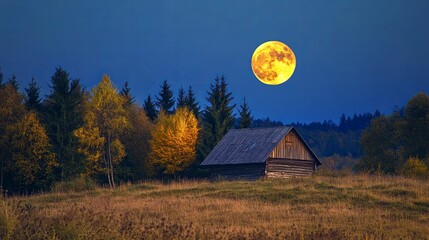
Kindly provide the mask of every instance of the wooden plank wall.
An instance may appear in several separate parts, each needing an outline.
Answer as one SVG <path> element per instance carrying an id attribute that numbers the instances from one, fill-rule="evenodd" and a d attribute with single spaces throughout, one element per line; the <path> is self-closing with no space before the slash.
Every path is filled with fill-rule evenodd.
<path id="1" fill-rule="evenodd" d="M 315 160 L 314 158 L 301 139 L 292 131 L 286 135 L 283 139 L 274 149 L 271 153 L 269 157 L 272 158 L 299 159 L 302 160 Z"/>
<path id="2" fill-rule="evenodd" d="M 211 179 L 218 179 L 235 180 L 239 179 L 250 180 L 255 180 L 263 176 L 265 172 L 265 162 L 260 164 L 242 164 L 226 165 L 222 165 L 214 166 L 210 167 L 211 175 Z"/>
<path id="3" fill-rule="evenodd" d="M 315 169 L 315 165 L 313 161 L 294 159 L 289 159 L 269 158 L 266 163 L 266 168 L 265 175 L 270 178 L 270 177 L 281 178 L 287 178 L 293 176 L 308 176 L 314 173 Z"/>

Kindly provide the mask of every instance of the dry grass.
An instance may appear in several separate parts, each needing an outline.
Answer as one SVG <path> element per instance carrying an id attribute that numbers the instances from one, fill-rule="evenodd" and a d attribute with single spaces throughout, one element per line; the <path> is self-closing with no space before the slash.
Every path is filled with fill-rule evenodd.
<path id="1" fill-rule="evenodd" d="M 428 181 L 386 176 L 351 175 L 342 177 L 316 176 L 302 179 L 266 180 L 251 182 L 225 182 L 187 181 L 165 184 L 157 182 L 146 182 L 139 184 L 122 186 L 114 190 L 99 188 L 93 191 L 77 193 L 55 193 L 26 197 L 3 199 L 0 206 L 0 238 L 25 239 L 193 239 L 429 239 L 429 185 Z"/>

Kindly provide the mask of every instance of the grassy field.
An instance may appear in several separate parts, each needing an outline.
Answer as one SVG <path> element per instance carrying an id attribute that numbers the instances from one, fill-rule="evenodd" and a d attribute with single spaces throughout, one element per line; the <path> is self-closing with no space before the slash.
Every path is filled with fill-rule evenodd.
<path id="1" fill-rule="evenodd" d="M 134 185 L 123 185 L 114 190 L 102 188 L 87 192 L 53 193 L 30 196 L 1 199 L 0 212 L 0 239 L 245 239 L 429 239 L 429 182 L 425 180 L 418 180 L 399 177 L 356 175 L 342 176 L 316 176 L 300 179 L 296 178 L 279 180 L 262 180 L 254 182 L 238 181 L 229 182 L 183 181 L 165 184 L 158 182 L 146 182 Z"/>

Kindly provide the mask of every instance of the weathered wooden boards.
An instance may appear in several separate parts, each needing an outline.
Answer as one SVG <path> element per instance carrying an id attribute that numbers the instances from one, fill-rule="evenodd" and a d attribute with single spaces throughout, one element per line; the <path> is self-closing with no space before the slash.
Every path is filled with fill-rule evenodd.
<path id="1" fill-rule="evenodd" d="M 317 157 L 311 150 L 296 130 L 292 127 L 275 127 L 277 128 L 235 129 L 230 130 L 200 165 L 204 167 L 210 168 L 212 178 L 218 178 L 231 180 L 236 179 L 256 179 L 262 177 L 275 177 L 308 176 L 313 174 L 317 166 L 321 164 Z"/>
<path id="2" fill-rule="evenodd" d="M 314 173 L 314 165 L 313 161 L 293 159 L 278 159 L 280 158 L 273 159 L 269 158 L 266 163 L 265 175 L 268 177 L 280 177 L 285 178 L 283 177 L 300 176 L 308 176 Z"/>
<path id="3" fill-rule="evenodd" d="M 265 175 L 265 164 L 261 164 L 242 164 L 226 165 L 222 165 L 216 166 L 211 168 L 211 178 L 214 179 L 237 180 L 239 179 L 250 180 L 255 180 Z"/>
<path id="4" fill-rule="evenodd" d="M 302 139 L 297 136 L 293 131 L 291 131 L 282 139 L 270 154 L 269 158 L 278 158 L 293 159 L 310 160 L 314 160 L 313 156 L 306 146 Z"/>

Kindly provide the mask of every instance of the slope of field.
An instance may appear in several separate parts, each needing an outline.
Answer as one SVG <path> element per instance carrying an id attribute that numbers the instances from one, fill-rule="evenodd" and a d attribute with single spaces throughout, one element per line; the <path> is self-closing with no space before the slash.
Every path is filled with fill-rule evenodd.
<path id="1" fill-rule="evenodd" d="M 429 239 L 429 182 L 399 177 L 353 175 L 342 177 L 317 176 L 301 179 L 263 180 L 252 182 L 239 181 L 225 182 L 184 181 L 165 184 L 158 182 L 147 182 L 139 184 L 122 186 L 114 190 L 99 188 L 93 191 L 74 193 L 53 193 L 24 197 L 0 199 L 0 239 L 170 239 L 336 239 Z"/>

